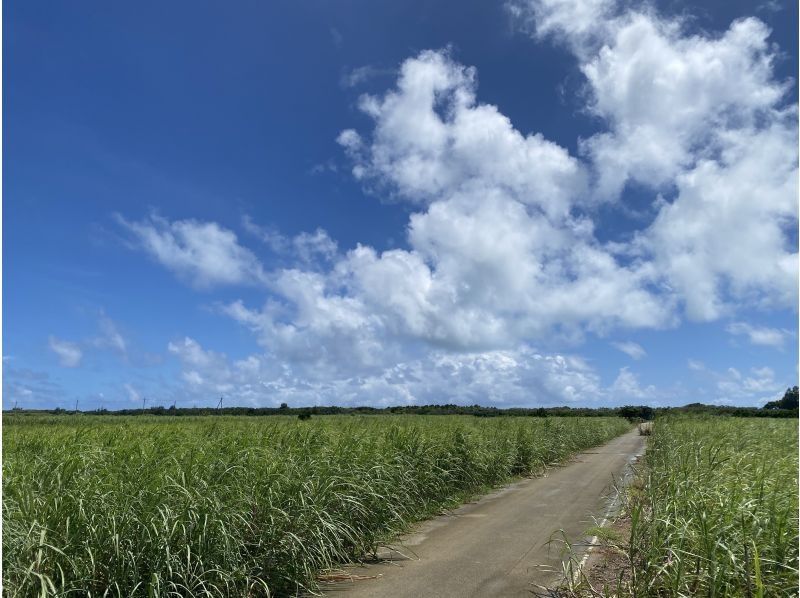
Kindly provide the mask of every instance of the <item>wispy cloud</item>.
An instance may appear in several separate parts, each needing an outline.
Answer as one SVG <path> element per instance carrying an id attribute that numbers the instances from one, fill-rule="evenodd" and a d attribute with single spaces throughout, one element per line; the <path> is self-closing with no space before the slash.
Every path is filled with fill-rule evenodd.
<path id="1" fill-rule="evenodd" d="M 98 324 L 101 334 L 90 341 L 91 346 L 103 349 L 109 349 L 115 352 L 124 359 L 127 359 L 128 349 L 128 344 L 125 338 L 119 330 L 116 323 L 101 310 L 98 319 Z"/>
<path id="2" fill-rule="evenodd" d="M 791 331 L 780 329 L 765 327 L 754 326 L 744 322 L 734 322 L 727 326 L 726 330 L 731 334 L 737 336 L 743 336 L 747 338 L 751 344 L 779 348 L 783 346 L 787 340 L 792 335 Z"/>
<path id="3" fill-rule="evenodd" d="M 83 355 L 83 352 L 77 344 L 65 340 L 61 340 L 53 336 L 49 336 L 49 348 L 57 355 L 59 362 L 63 367 L 74 368 L 80 366 Z"/>
<path id="4" fill-rule="evenodd" d="M 768 366 L 752 367 L 745 371 L 735 367 L 729 367 L 723 371 L 718 371 L 708 367 L 699 361 L 689 360 L 688 365 L 691 370 L 710 387 L 706 392 L 717 404 L 735 404 L 754 405 L 763 404 L 777 397 L 784 386 L 777 380 L 774 370 Z"/>
<path id="5" fill-rule="evenodd" d="M 320 228 L 311 233 L 307 232 L 301 232 L 293 237 L 285 236 L 275 229 L 258 225 L 248 214 L 242 217 L 242 225 L 245 231 L 259 239 L 269 247 L 271 251 L 280 256 L 309 265 L 313 264 L 318 261 L 326 262 L 332 259 L 337 255 L 338 249 L 337 243 L 330 237 L 326 231 Z"/>
<path id="6" fill-rule="evenodd" d="M 344 40 L 344 36 L 342 34 L 338 29 L 334 27 L 329 27 L 329 31 L 333 44 L 338 48 L 342 46 Z"/>
<path id="7" fill-rule="evenodd" d="M 688 359 L 687 366 L 690 370 L 697 371 L 706 371 L 706 365 L 700 361 L 692 359 Z"/>
<path id="8" fill-rule="evenodd" d="M 619 342 L 612 342 L 612 346 L 613 346 L 620 351 L 626 354 L 633 359 L 636 360 L 642 359 L 647 354 L 644 348 L 640 345 L 631 341 L 621 341 Z"/>
<path id="9" fill-rule="evenodd" d="M 136 246 L 191 285 L 201 289 L 224 285 L 261 285 L 267 280 L 263 267 L 257 257 L 248 249 L 239 244 L 236 233 L 213 222 L 203 222 L 195 220 L 179 220 L 171 222 L 155 214 L 142 221 L 130 221 L 118 215 L 117 221 L 134 236 Z"/>
<path id="10" fill-rule="evenodd" d="M 380 77 L 384 77 L 396 74 L 396 69 L 381 68 L 370 65 L 365 65 L 344 71 L 340 79 L 340 85 L 344 88 L 349 88 L 356 87 L 372 79 Z"/>

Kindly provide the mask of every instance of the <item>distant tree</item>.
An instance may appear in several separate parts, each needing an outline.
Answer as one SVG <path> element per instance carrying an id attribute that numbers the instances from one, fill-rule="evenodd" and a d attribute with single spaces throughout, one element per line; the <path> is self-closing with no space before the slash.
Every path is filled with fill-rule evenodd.
<path id="1" fill-rule="evenodd" d="M 311 419 L 312 416 L 310 412 L 306 411 L 299 414 L 298 417 L 299 420 L 307 420 Z"/>
<path id="2" fill-rule="evenodd" d="M 796 386 L 787 389 L 784 395 L 780 400 L 769 402 L 763 406 L 764 409 L 798 409 L 798 386 Z"/>
<path id="3" fill-rule="evenodd" d="M 626 418 L 630 421 L 644 420 L 648 421 L 654 418 L 654 409 L 648 406 L 622 406 L 618 411 L 619 416 Z"/>
<path id="4" fill-rule="evenodd" d="M 280 404 L 280 409 L 284 410 L 288 409 L 288 404 L 284 402 Z"/>

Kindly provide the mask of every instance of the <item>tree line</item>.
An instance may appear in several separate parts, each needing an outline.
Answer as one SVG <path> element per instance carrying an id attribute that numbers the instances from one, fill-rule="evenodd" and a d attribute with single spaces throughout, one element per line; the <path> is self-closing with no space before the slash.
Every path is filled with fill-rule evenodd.
<path id="1" fill-rule="evenodd" d="M 798 386 L 788 389 L 782 399 L 768 403 L 763 408 L 708 405 L 700 403 L 694 403 L 678 407 L 654 407 L 643 405 L 593 408 L 579 407 L 498 408 L 493 406 L 444 404 L 396 406 L 381 408 L 366 406 L 351 407 L 323 406 L 291 407 L 284 402 L 278 407 L 170 407 L 155 406 L 147 408 L 135 409 L 79 411 L 83 413 L 114 416 L 118 415 L 187 416 L 219 415 L 238 416 L 297 416 L 304 420 L 315 415 L 389 415 L 394 414 L 417 415 L 467 415 L 479 417 L 504 417 L 517 416 L 540 417 L 603 417 L 614 416 L 623 417 L 631 421 L 648 421 L 659 415 L 671 413 L 704 414 L 737 417 L 776 417 L 785 418 L 798 417 Z M 51 410 L 36 410 L 36 412 L 57 415 L 77 412 L 59 408 Z M 27 410 L 15 409 L 14 412 L 34 412 Z"/>

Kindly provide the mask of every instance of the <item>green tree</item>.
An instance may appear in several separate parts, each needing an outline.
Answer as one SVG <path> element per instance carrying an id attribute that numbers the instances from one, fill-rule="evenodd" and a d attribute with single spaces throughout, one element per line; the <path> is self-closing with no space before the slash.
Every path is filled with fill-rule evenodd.
<path id="1" fill-rule="evenodd" d="M 780 400 L 769 402 L 764 405 L 764 409 L 798 409 L 798 386 L 796 386 L 787 389 L 784 395 Z"/>

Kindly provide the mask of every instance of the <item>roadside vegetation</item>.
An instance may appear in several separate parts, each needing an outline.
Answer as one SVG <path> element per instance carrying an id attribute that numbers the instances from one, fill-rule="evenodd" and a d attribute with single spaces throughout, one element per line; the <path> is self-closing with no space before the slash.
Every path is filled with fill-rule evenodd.
<path id="1" fill-rule="evenodd" d="M 631 428 L 624 418 L 528 418 L 316 416 L 304 422 L 295 417 L 151 417 L 41 416 L 13 414 L 4 416 L 3 452 L 3 596 L 285 596 L 316 587 L 315 578 L 344 562 L 369 557 L 382 544 L 412 524 L 515 477 L 536 474 L 581 450 L 601 444 Z"/>
<path id="2" fill-rule="evenodd" d="M 590 593 L 640 596 L 779 597 L 798 596 L 798 429 L 796 420 L 781 420 L 670 416 L 656 420 L 638 480 L 628 489 L 627 515 L 615 523 L 608 534 L 630 530 L 628 543 L 619 537 L 606 544 L 617 545 L 617 550 L 604 549 L 606 562 L 598 562 L 587 575 L 594 588 Z M 591 580 L 599 575 L 601 582 Z"/>

